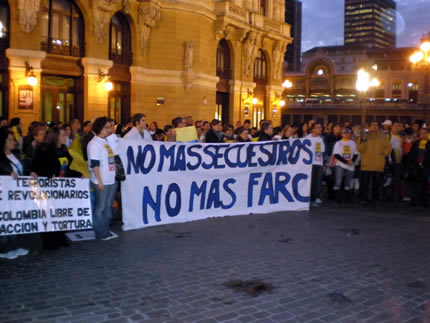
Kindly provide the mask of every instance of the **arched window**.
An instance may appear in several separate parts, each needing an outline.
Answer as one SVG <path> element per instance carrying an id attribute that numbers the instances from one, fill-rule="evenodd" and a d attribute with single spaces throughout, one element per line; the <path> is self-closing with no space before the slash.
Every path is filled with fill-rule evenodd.
<path id="1" fill-rule="evenodd" d="M 41 36 L 42 40 L 41 49 L 49 53 L 69 56 L 84 57 L 84 22 L 82 14 L 74 2 L 70 0 L 48 0 L 42 14 L 42 27 Z"/>
<path id="2" fill-rule="evenodd" d="M 114 61 L 114 63 L 119 64 L 132 65 L 132 59 L 131 36 L 129 24 L 126 18 L 123 14 L 118 12 L 113 17 L 111 21 L 110 28 L 110 50 L 109 55 L 110 59 Z"/>
<path id="3" fill-rule="evenodd" d="M 267 64 L 266 57 L 264 53 L 261 49 L 259 49 L 256 56 L 254 64 L 254 82 L 266 82 L 267 80 Z"/>
<path id="4" fill-rule="evenodd" d="M 8 49 L 9 45 L 9 35 L 10 15 L 9 8 L 7 0 L 0 0 L 0 50 Z"/>
<path id="5" fill-rule="evenodd" d="M 228 80 L 231 79 L 231 70 L 230 55 L 230 51 L 227 43 L 225 39 L 222 39 L 218 44 L 217 50 L 216 65 L 216 75 L 221 78 L 219 79 L 224 79 Z"/>

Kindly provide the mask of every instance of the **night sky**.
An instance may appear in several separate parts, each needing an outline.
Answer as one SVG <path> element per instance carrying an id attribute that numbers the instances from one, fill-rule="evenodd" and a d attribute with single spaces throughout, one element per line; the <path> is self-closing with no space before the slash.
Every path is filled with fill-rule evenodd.
<path id="1" fill-rule="evenodd" d="M 302 52 L 317 46 L 343 45 L 344 13 L 344 0 L 302 0 L 303 5 L 302 40 Z M 420 39 L 424 33 L 430 32 L 430 0 L 397 0 L 397 47 L 414 47 L 418 46 Z"/>

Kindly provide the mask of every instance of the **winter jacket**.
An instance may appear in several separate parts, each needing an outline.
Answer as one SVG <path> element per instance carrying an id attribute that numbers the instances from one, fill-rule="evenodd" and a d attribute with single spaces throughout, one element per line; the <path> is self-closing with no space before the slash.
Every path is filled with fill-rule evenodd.
<path id="1" fill-rule="evenodd" d="M 370 171 L 383 172 L 385 167 L 386 157 L 390 155 L 392 151 L 392 147 L 391 143 L 387 137 L 383 134 L 378 132 L 379 133 L 369 133 L 367 140 L 363 140 L 360 138 L 357 139 L 357 149 L 361 155 L 361 171 Z"/>

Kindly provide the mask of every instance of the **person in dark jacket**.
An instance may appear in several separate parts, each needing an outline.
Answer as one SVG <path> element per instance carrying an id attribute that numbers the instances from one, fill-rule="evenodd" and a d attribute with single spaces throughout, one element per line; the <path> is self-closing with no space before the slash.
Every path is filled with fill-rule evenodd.
<path id="1" fill-rule="evenodd" d="M 258 141 L 268 141 L 272 140 L 274 130 L 271 122 L 267 121 L 266 121 L 262 123 L 261 128 L 261 129 Z"/>
<path id="2" fill-rule="evenodd" d="M 326 133 L 324 137 L 325 144 L 326 148 L 327 156 L 332 156 L 334 147 L 336 143 L 342 139 L 341 130 L 340 124 L 332 124 L 331 131 Z M 330 174 L 325 176 L 325 180 L 327 185 L 327 192 L 329 201 L 335 199 L 334 189 L 335 181 L 335 171 L 332 167 Z"/>
<path id="3" fill-rule="evenodd" d="M 239 142 L 251 142 L 249 131 L 249 129 L 242 127 L 241 126 L 238 130 L 238 136 L 236 141 Z"/>
<path id="4" fill-rule="evenodd" d="M 428 204 L 426 194 L 427 187 L 430 177 L 430 142 L 428 139 L 427 129 L 423 128 L 419 130 L 419 139 L 414 142 L 408 155 L 409 167 L 410 167 L 409 174 L 411 182 L 411 189 L 412 193 L 411 200 L 411 206 L 415 206 L 418 202 L 427 208 Z"/>
<path id="5" fill-rule="evenodd" d="M 223 143 L 222 124 L 220 120 L 214 119 L 211 123 L 211 127 L 206 134 L 205 139 L 205 143 Z"/>
<path id="6" fill-rule="evenodd" d="M 16 147 L 16 143 L 14 133 L 6 129 L 1 129 L 0 134 L 0 176 L 11 176 L 16 179 L 20 176 L 24 176 L 24 167 L 18 153 L 13 152 Z M 13 259 L 17 258 L 19 256 L 23 256 L 28 254 L 29 250 L 23 248 L 19 248 L 18 238 L 17 235 L 10 235 L 8 236 L 0 236 L 0 258 Z"/>
<path id="7" fill-rule="evenodd" d="M 51 178 L 54 177 L 82 177 L 82 174 L 70 169 L 71 164 L 73 159 L 70 154 L 65 144 L 67 139 L 64 130 L 57 127 L 54 127 L 48 131 L 45 137 L 44 142 L 37 147 L 32 163 L 31 170 L 39 176 Z M 54 232 L 50 233 L 42 233 L 42 243 L 44 248 L 49 250 L 56 249 L 60 246 L 67 246 L 68 244 L 65 236 L 63 232 Z"/>

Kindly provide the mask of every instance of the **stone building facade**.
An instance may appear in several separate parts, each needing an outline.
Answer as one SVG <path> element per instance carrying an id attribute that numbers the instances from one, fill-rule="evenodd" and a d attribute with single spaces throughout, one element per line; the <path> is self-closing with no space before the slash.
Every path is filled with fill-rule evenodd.
<path id="1" fill-rule="evenodd" d="M 17 0 L 0 0 L 0 21 L 2 29 L 0 39 L 1 105 L 1 114 L 9 118 L 20 117 L 24 124 L 37 120 L 66 122 L 75 117 L 86 120 L 107 114 L 118 122 L 124 122 L 135 112 L 144 112 L 150 121 L 156 121 L 161 125 L 167 124 L 177 115 L 192 115 L 195 119 L 210 120 L 217 116 L 225 122 L 234 122 L 250 118 L 255 123 L 264 118 L 280 123 L 282 113 L 279 104 L 282 92 L 282 64 L 287 45 L 292 42 L 289 25 L 284 22 L 285 1 L 280 0 Z M 37 85 L 29 86 L 27 78 L 32 73 L 38 78 Z M 104 85 L 107 80 L 113 81 L 113 90 L 107 91 Z M 258 104 L 251 104 L 253 97 L 258 97 Z"/>

